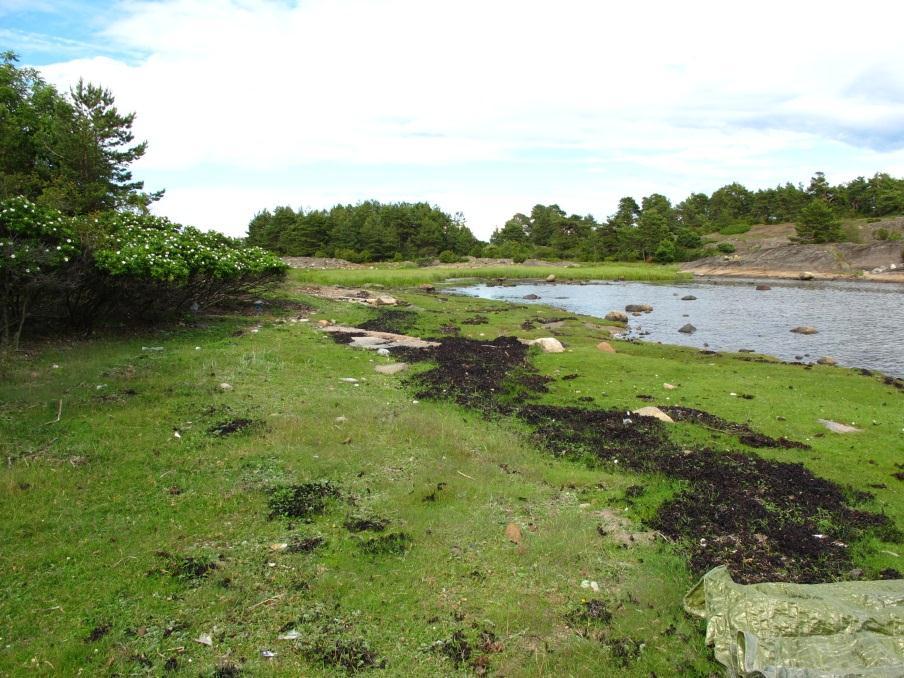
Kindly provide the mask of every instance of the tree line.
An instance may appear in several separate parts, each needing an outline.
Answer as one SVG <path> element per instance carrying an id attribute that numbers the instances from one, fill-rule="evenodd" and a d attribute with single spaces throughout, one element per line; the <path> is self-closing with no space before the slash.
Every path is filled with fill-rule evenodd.
<path id="1" fill-rule="evenodd" d="M 480 255 L 483 245 L 466 226 L 461 215 L 450 215 L 427 203 L 382 203 L 375 201 L 368 201 L 353 205 L 338 205 L 328 210 L 294 210 L 287 205 L 259 212 L 248 225 L 248 242 L 284 255 L 336 257 L 355 262 L 411 259 L 440 256 L 449 260 L 471 254 Z"/>
<path id="2" fill-rule="evenodd" d="M 495 230 L 485 251 L 488 256 L 537 257 L 550 256 L 583 260 L 652 260 L 666 262 L 695 258 L 709 253 L 703 245 L 703 236 L 716 232 L 726 235 L 742 233 L 752 225 L 795 222 L 798 242 L 830 242 L 844 239 L 841 218 L 876 217 L 904 213 L 904 180 L 880 172 L 869 178 L 859 177 L 849 182 L 831 185 L 822 172 L 817 172 L 806 186 L 789 184 L 753 191 L 736 182 L 722 187 L 710 194 L 694 193 L 674 206 L 665 195 L 653 194 L 643 198 L 639 205 L 633 197 L 622 197 L 615 213 L 599 224 L 593 216 L 568 215 L 557 205 L 536 205 L 529 214 L 517 213 L 500 228 Z"/>
<path id="3" fill-rule="evenodd" d="M 601 222 L 591 215 L 568 214 L 557 205 L 535 205 L 528 214 L 518 212 L 492 233 L 489 243 L 480 242 L 471 233 L 460 214 L 452 216 L 429 204 L 363 202 L 356 205 L 339 205 L 328 210 L 294 211 L 289 206 L 259 212 L 248 226 L 248 242 L 284 255 L 337 257 L 357 262 L 412 259 L 437 256 L 450 261 L 463 255 L 515 258 L 562 258 L 586 261 L 627 260 L 680 261 L 716 253 L 702 237 L 717 232 L 723 235 L 743 234 L 751 225 L 796 222 L 798 242 L 831 242 L 845 239 L 840 219 L 859 217 L 875 218 L 904 212 L 904 180 L 882 173 L 833 185 L 818 171 L 806 186 L 792 183 L 751 191 L 736 181 L 709 193 L 694 193 L 675 205 L 665 195 L 654 193 L 637 202 L 633 197 L 622 197 L 614 214 Z M 726 242 L 721 251 L 731 251 Z"/>

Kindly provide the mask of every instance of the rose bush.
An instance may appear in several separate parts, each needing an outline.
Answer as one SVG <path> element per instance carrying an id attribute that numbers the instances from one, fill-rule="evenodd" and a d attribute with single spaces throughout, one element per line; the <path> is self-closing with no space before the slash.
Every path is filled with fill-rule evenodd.
<path id="1" fill-rule="evenodd" d="M 276 256 L 260 248 L 246 245 L 242 240 L 173 223 L 164 218 L 120 212 L 106 212 L 88 217 L 67 217 L 54 210 L 36 205 L 21 197 L 0 201 L 0 286 L 4 346 L 16 345 L 26 317 L 41 318 L 89 329 L 99 321 L 132 321 L 151 320 L 220 303 L 263 290 L 283 277 L 288 267 Z"/>

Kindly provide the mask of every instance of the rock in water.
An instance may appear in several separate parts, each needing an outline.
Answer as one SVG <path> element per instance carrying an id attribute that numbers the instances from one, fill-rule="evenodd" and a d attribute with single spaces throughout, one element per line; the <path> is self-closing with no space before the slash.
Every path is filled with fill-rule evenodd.
<path id="1" fill-rule="evenodd" d="M 546 337 L 529 340 L 519 340 L 528 346 L 539 345 L 543 351 L 549 353 L 561 353 L 565 351 L 564 347 L 558 339 L 551 337 Z"/>
<path id="2" fill-rule="evenodd" d="M 817 364 L 822 365 L 832 366 L 837 365 L 837 361 L 829 356 L 824 356 L 817 359 Z"/>
<path id="3" fill-rule="evenodd" d="M 791 329 L 790 332 L 806 335 L 810 335 L 815 334 L 818 332 L 816 328 L 811 326 L 799 326 Z"/>
<path id="4" fill-rule="evenodd" d="M 653 306 L 646 304 L 630 304 L 625 306 L 625 311 L 631 313 L 648 313 L 653 311 Z"/>
<path id="5" fill-rule="evenodd" d="M 609 342 L 603 341 L 596 345 L 596 347 L 599 351 L 609 353 L 616 353 L 616 351 Z"/>
<path id="6" fill-rule="evenodd" d="M 757 284 L 755 288 L 756 291 L 767 291 L 771 290 L 771 286 L 770 286 L 766 284 Z"/>
<path id="7" fill-rule="evenodd" d="M 678 331 L 681 333 L 692 334 L 698 329 L 693 325 L 689 323 L 681 327 Z"/>
<path id="8" fill-rule="evenodd" d="M 523 297 L 523 299 L 528 300 L 537 300 L 541 298 L 541 297 L 535 294 L 528 294 Z"/>
<path id="9" fill-rule="evenodd" d="M 605 315 L 605 320 L 612 322 L 621 322 L 625 323 L 628 322 L 628 317 L 626 313 L 619 311 L 611 311 Z"/>
<path id="10" fill-rule="evenodd" d="M 697 297 L 696 297 L 692 295 L 687 295 L 681 298 L 682 301 L 688 301 L 697 300 Z"/>
<path id="11" fill-rule="evenodd" d="M 386 375 L 393 375 L 408 368 L 408 363 L 401 363 L 395 363 L 375 366 L 375 372 Z"/>
<path id="12" fill-rule="evenodd" d="M 634 411 L 633 413 L 641 416 L 654 418 L 667 423 L 674 423 L 674 420 L 668 415 L 657 407 L 647 406 Z"/>
<path id="13" fill-rule="evenodd" d="M 419 289 L 426 292 L 434 292 L 436 288 L 435 287 L 435 286 L 429 283 L 424 283 L 420 285 L 419 284 Z"/>

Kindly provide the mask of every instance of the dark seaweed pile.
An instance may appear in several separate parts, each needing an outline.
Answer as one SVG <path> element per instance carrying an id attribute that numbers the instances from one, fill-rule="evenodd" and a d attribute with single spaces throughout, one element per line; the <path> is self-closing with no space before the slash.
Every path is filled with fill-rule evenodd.
<path id="1" fill-rule="evenodd" d="M 766 460 L 751 453 L 681 448 L 670 441 L 665 424 L 648 417 L 628 416 L 623 411 L 529 404 L 532 393 L 545 389 L 545 381 L 527 361 L 528 349 L 513 337 L 501 337 L 489 342 L 456 337 L 443 339 L 440 346 L 423 351 L 406 351 L 407 360 L 431 360 L 436 366 L 411 378 L 420 398 L 447 399 L 489 413 L 514 414 L 532 426 L 540 443 L 556 455 L 590 457 L 597 463 L 618 463 L 620 467 L 686 481 L 686 488 L 660 506 L 649 526 L 686 545 L 691 569 L 698 574 L 725 563 L 739 582 L 786 581 L 809 583 L 841 579 L 854 568 L 848 545 L 868 531 L 878 531 L 886 541 L 903 538 L 887 517 L 851 508 L 842 487 L 814 475 L 801 464 Z M 673 407 L 664 409 L 676 420 L 697 423 L 737 437 L 740 443 L 755 447 L 805 448 L 802 443 L 765 436 L 746 425 L 730 422 L 701 410 Z"/>
<path id="2" fill-rule="evenodd" d="M 376 316 L 358 325 L 360 329 L 371 331 L 377 331 L 404 334 L 413 326 L 417 319 L 417 313 L 413 311 L 394 309 L 381 309 Z"/>

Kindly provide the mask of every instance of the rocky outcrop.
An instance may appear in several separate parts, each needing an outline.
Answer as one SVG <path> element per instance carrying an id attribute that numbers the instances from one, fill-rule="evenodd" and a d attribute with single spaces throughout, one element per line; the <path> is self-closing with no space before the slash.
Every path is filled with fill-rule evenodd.
<path id="1" fill-rule="evenodd" d="M 702 276 L 716 275 L 754 277 L 771 277 L 810 280 L 820 279 L 853 278 L 881 281 L 891 281 L 904 282 L 904 266 L 902 262 L 902 252 L 904 245 L 899 241 L 883 241 L 866 244 L 846 243 L 814 244 L 776 244 L 763 241 L 756 241 L 746 246 L 747 250 L 730 257 L 716 256 L 685 263 L 681 266 L 683 271 Z"/>

